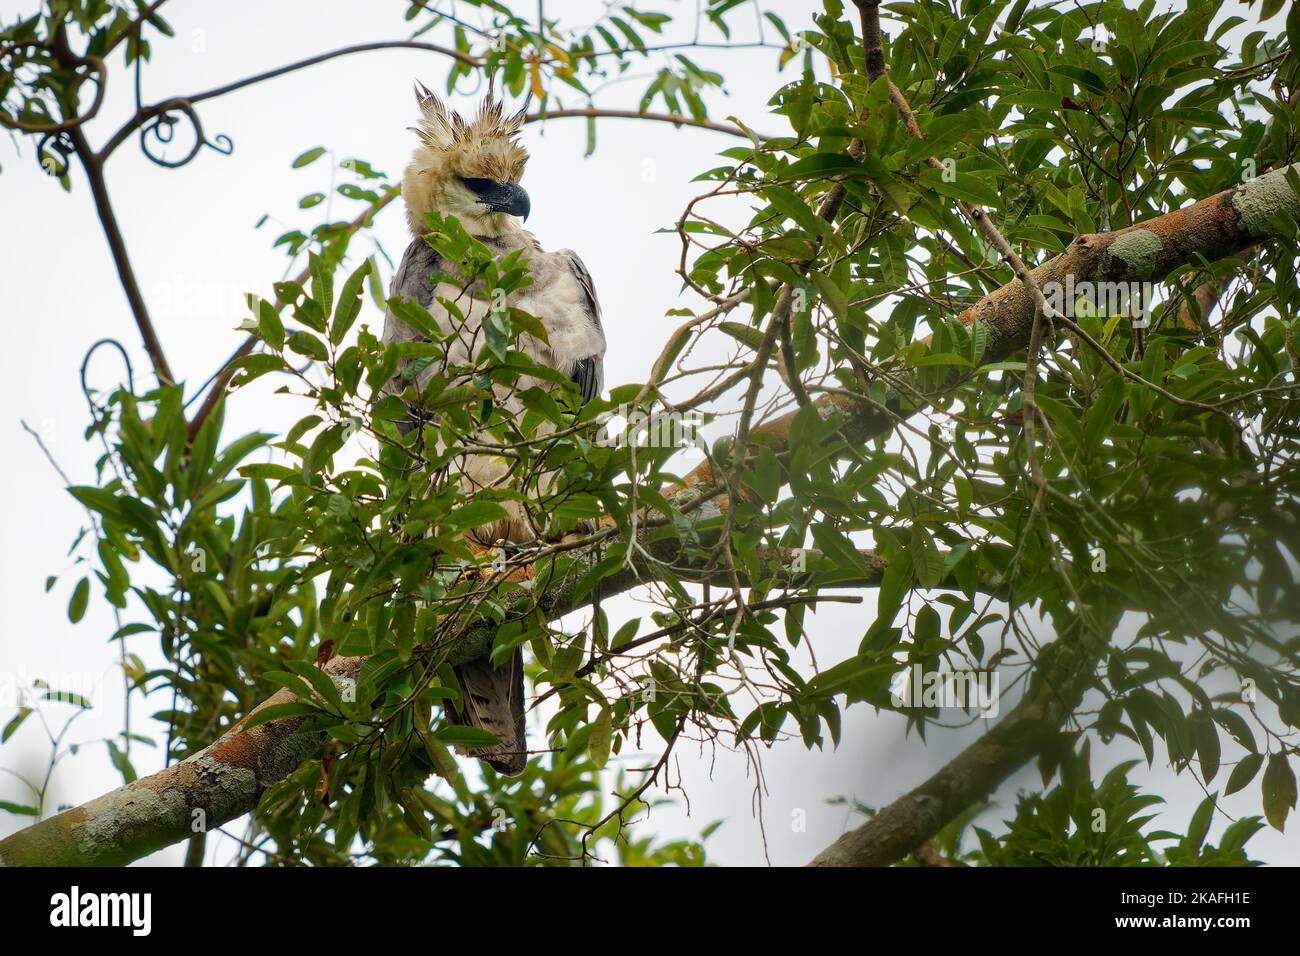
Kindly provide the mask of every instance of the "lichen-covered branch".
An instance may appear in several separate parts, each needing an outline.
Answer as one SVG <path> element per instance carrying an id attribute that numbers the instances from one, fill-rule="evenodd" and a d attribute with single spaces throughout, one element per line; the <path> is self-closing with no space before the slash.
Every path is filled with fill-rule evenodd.
<path id="1" fill-rule="evenodd" d="M 285 777 L 320 749 L 320 735 L 299 733 L 304 717 L 291 717 L 265 722 L 244 731 L 242 721 L 207 748 L 189 758 L 75 808 L 35 824 L 0 841 L 0 866 L 122 866 L 157 850 L 223 824 L 250 811 L 266 788 Z M 353 657 L 332 659 L 324 669 L 338 680 L 354 684 L 364 658 Z M 293 692 L 282 688 L 256 710 L 294 701 Z"/>

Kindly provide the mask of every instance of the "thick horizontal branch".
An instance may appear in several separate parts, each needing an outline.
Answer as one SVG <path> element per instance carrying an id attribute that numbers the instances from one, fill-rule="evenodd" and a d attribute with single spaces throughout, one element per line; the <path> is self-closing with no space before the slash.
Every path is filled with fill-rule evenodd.
<path id="1" fill-rule="evenodd" d="M 298 733 L 305 717 L 272 720 L 244 731 L 237 725 L 202 752 L 77 807 L 35 824 L 0 841 L 0 866 L 121 866 L 200 832 L 208 831 L 252 810 L 267 787 L 282 779 L 320 750 L 321 735 Z M 355 683 L 363 658 L 334 658 L 324 669 L 338 680 Z M 293 702 L 293 693 L 283 688 L 256 709 Z"/>

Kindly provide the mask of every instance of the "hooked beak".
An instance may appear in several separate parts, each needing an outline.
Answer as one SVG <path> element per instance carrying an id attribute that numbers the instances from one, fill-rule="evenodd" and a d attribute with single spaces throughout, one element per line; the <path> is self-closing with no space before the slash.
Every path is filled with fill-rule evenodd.
<path id="1" fill-rule="evenodd" d="M 494 212 L 502 212 L 510 215 L 517 216 L 526 221 L 531 209 L 530 199 L 526 191 L 520 185 L 513 183 L 494 184 L 495 188 L 480 196 L 479 201 Z"/>

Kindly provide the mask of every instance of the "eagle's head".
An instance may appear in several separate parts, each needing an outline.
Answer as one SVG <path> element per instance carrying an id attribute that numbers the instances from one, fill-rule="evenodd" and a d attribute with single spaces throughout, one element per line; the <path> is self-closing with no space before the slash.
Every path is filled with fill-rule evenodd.
<path id="1" fill-rule="evenodd" d="M 511 217 L 528 217 L 530 198 L 519 184 L 529 155 L 516 139 L 524 120 L 524 111 L 506 117 L 502 103 L 488 94 L 475 117 L 469 120 L 454 112 L 418 81 L 414 87 L 422 115 L 416 127 L 410 127 L 421 140 L 404 174 L 403 191 L 411 233 L 418 236 L 426 232 L 425 215 L 433 211 L 455 216 L 472 236 L 497 236 L 517 227 Z"/>

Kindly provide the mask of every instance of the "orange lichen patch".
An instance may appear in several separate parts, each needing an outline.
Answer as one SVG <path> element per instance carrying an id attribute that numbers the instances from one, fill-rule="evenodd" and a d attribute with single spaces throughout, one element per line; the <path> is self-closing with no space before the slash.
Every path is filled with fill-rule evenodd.
<path id="1" fill-rule="evenodd" d="M 213 760 L 234 768 L 256 771 L 258 764 L 258 759 L 265 747 L 264 735 L 256 735 L 252 732 L 237 731 L 228 734 L 216 742 L 206 751 L 206 755 Z M 264 724 L 259 727 L 269 727 L 271 724 Z M 298 718 L 288 718 L 297 722 Z"/>
<path id="2" fill-rule="evenodd" d="M 181 761 L 155 774 L 137 780 L 130 786 L 149 791 L 156 794 L 161 794 L 176 785 L 180 772 L 180 768 L 186 766 L 186 761 Z"/>
<path id="3" fill-rule="evenodd" d="M 1163 238 L 1183 232 L 1187 227 L 1187 220 L 1196 208 L 1206 201 L 1187 208 L 1180 208 L 1142 224 L 1140 227 Z"/>

